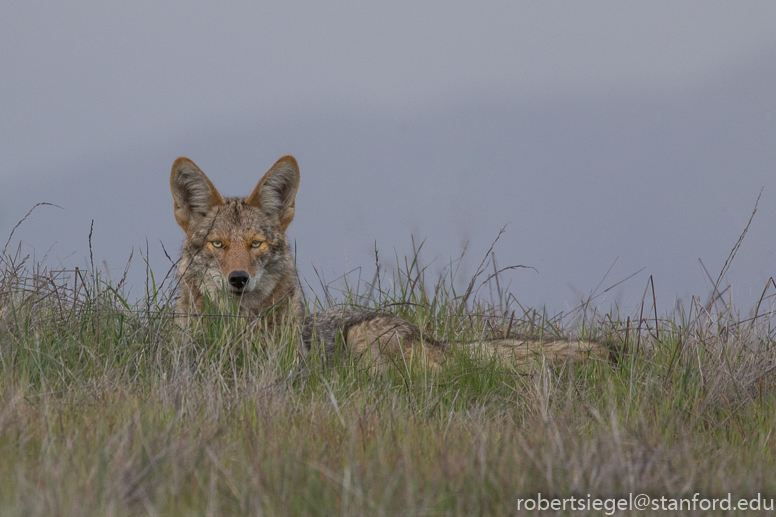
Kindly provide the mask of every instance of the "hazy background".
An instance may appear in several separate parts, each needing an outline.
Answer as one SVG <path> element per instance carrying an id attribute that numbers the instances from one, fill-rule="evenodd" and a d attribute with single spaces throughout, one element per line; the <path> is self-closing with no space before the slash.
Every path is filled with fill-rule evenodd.
<path id="1" fill-rule="evenodd" d="M 288 233 L 297 243 L 301 275 L 317 285 L 313 265 L 328 281 L 356 267 L 371 281 L 376 244 L 384 267 L 412 252 L 411 237 L 425 242 L 423 260 L 436 273 L 469 246 L 461 277 L 472 274 L 501 227 L 509 225 L 495 249 L 500 266 L 522 264 L 536 267 L 508 273 L 512 291 L 522 303 L 555 312 L 568 309 L 595 290 L 614 262 L 602 289 L 644 268 L 641 273 L 595 301 L 605 310 L 615 302 L 628 315 L 637 309 L 649 277 L 653 275 L 661 311 L 711 290 L 699 258 L 715 279 L 749 218 L 760 188 L 765 187 L 756 217 L 726 279 L 741 310 L 749 310 L 776 269 L 772 228 L 776 213 L 776 2 L 415 2 L 218 2 L 4 2 L 0 5 L 0 241 L 37 201 L 54 203 L 64 208 L 40 207 L 16 232 L 12 246 L 67 267 L 86 265 L 91 219 L 95 262 L 106 261 L 112 278 L 119 278 L 132 249 L 149 247 L 151 264 L 159 274 L 169 268 L 161 244 L 177 259 L 182 233 L 174 221 L 168 180 L 171 163 L 180 154 L 194 159 L 224 195 L 247 195 L 278 157 L 291 152 L 299 161 L 302 175 L 295 220 Z M 136 251 L 131 279 L 135 295 L 142 293 L 143 266 Z"/>

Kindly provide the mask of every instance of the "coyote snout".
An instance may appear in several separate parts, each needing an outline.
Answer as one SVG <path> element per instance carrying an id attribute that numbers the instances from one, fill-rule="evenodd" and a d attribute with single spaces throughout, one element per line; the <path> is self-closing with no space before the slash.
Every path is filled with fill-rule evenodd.
<path id="1" fill-rule="evenodd" d="M 248 241 L 244 238 L 231 241 L 224 238 L 208 242 L 206 246 L 218 265 L 214 270 L 210 270 L 210 276 L 214 278 L 218 288 L 229 292 L 238 297 L 246 293 L 254 291 L 259 288 L 264 266 L 262 259 L 261 245 L 262 241 L 254 239 Z M 210 295 L 216 295 L 212 291 Z"/>
<path id="2" fill-rule="evenodd" d="M 251 279 L 249 275 L 246 271 L 238 270 L 240 271 L 232 271 L 228 276 L 228 281 L 231 287 L 233 292 L 237 294 L 241 294 L 246 285 L 250 282 Z"/>

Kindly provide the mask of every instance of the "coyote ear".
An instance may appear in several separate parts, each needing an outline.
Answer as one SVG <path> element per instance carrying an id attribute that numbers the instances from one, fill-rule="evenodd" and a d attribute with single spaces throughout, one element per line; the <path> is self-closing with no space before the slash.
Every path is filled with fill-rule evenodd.
<path id="1" fill-rule="evenodd" d="M 277 220 L 282 230 L 285 231 L 293 219 L 295 212 L 295 198 L 299 184 L 299 168 L 295 159 L 291 155 L 286 155 L 278 160 L 259 182 L 254 190 L 247 200 L 248 205 L 258 207 L 267 215 Z"/>
<path id="2" fill-rule="evenodd" d="M 173 163 L 170 179 L 171 190 L 174 201 L 174 214 L 177 222 L 186 233 L 191 221 L 197 218 L 205 216 L 210 208 L 224 203 L 223 199 L 207 176 L 189 158 L 180 157 Z"/>

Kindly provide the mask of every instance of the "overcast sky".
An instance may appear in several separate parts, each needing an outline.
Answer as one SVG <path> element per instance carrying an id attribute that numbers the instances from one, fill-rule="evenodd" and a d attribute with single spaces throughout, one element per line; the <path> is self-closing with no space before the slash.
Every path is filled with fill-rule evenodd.
<path id="1" fill-rule="evenodd" d="M 328 281 L 356 267 L 371 280 L 376 246 L 383 266 L 390 267 L 412 250 L 412 237 L 424 243 L 423 259 L 433 276 L 468 247 L 462 278 L 472 274 L 502 227 L 508 226 L 494 250 L 500 266 L 519 264 L 535 267 L 509 272 L 510 289 L 522 304 L 559 312 L 575 306 L 602 283 L 599 291 L 640 270 L 644 271 L 594 301 L 605 311 L 615 303 L 626 316 L 637 309 L 651 274 L 662 311 L 711 291 L 699 259 L 716 279 L 764 187 L 757 214 L 725 281 L 742 313 L 752 308 L 776 267 L 772 227 L 776 206 L 776 2 L 413 2 L 234 2 L 5 2 L 0 4 L 0 232 L 3 241 L 32 205 L 43 200 L 63 208 L 41 207 L 18 229 L 13 242 L 56 265 L 83 265 L 88 258 L 89 222 L 94 219 L 94 260 L 106 262 L 113 278 L 120 276 L 130 252 L 148 246 L 153 269 L 167 270 L 162 244 L 176 259 L 183 233 L 174 221 L 168 180 L 171 163 L 182 154 L 196 161 L 224 195 L 248 195 L 263 173 L 283 154 L 295 154 L 302 168 L 296 219 L 289 229 L 303 277 L 317 286 L 313 265 Z M 141 292 L 142 263 L 135 261 L 133 293 Z"/>

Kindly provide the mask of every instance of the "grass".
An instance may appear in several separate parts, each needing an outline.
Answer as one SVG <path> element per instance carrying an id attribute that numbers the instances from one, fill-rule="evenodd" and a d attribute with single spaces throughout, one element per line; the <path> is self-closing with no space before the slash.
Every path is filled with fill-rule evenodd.
<path id="1" fill-rule="evenodd" d="M 314 358 L 300 376 L 294 329 L 259 338 L 246 334 L 238 317 L 211 318 L 186 335 L 175 330 L 168 307 L 170 288 L 150 277 L 144 298 L 132 304 L 123 297 L 122 286 L 106 283 L 96 271 L 55 272 L 4 252 L 0 298 L 0 515 L 20 515 L 428 515 L 517 514 L 519 498 L 618 497 L 631 493 L 690 499 L 696 491 L 703 497 L 776 497 L 776 385 L 776 350 L 764 302 L 757 317 L 747 321 L 719 301 L 704 307 L 697 299 L 686 310 L 660 320 L 649 308 L 629 317 L 585 311 L 550 318 L 538 311 L 522 308 L 499 284 L 499 271 L 485 273 L 485 260 L 465 291 L 455 292 L 455 265 L 432 283 L 415 257 L 388 276 L 379 269 L 371 282 L 341 280 L 341 293 L 324 284 L 309 305 L 341 304 L 385 309 L 413 321 L 438 338 L 461 342 L 483 337 L 521 334 L 537 336 L 575 334 L 610 342 L 621 351 L 618 363 L 596 362 L 551 367 L 538 359 L 530 365 L 500 363 L 457 350 L 436 374 L 407 362 L 380 375 L 345 357 L 325 363 Z M 600 515 L 601 511 L 560 512 L 565 515 Z"/>

